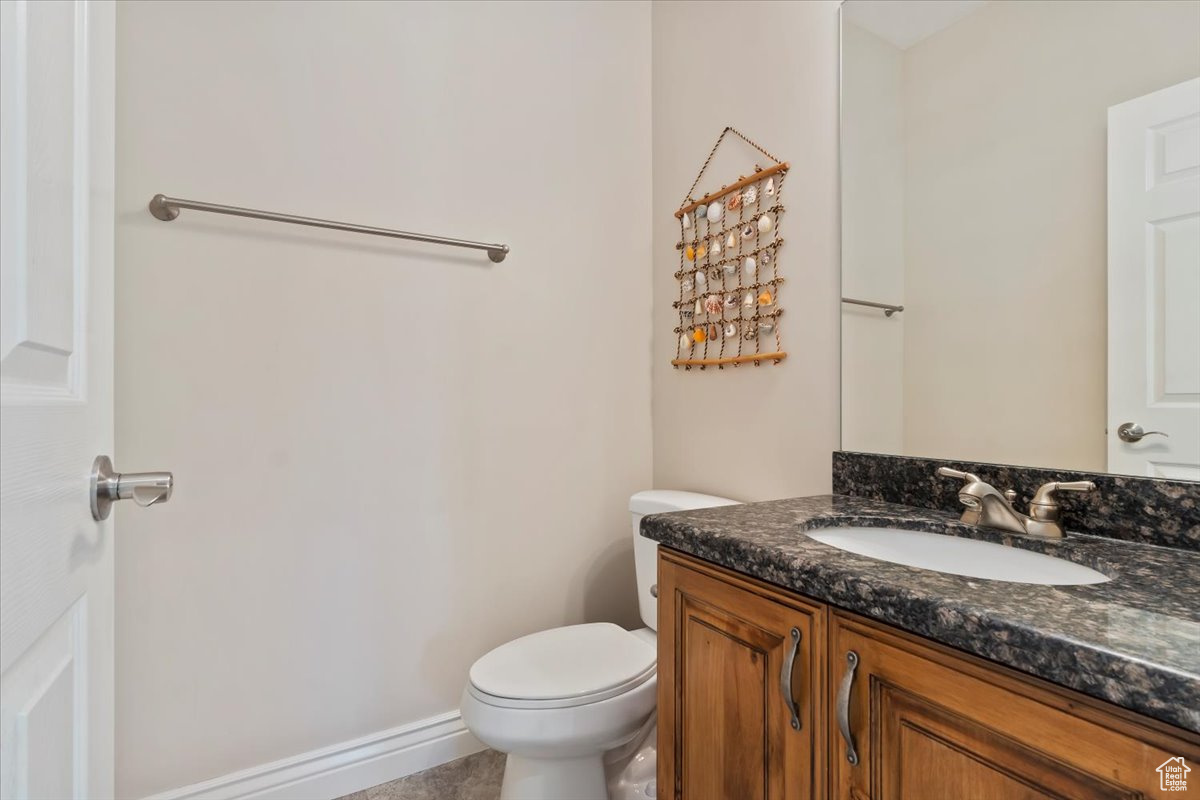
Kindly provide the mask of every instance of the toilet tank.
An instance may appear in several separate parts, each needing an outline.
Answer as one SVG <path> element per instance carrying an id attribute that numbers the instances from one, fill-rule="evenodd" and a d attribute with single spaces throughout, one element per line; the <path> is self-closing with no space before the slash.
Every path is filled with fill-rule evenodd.
<path id="1" fill-rule="evenodd" d="M 738 504 L 738 501 L 711 495 L 683 491 L 665 490 L 650 490 L 637 493 L 631 497 L 629 506 L 631 514 L 639 608 L 644 624 L 653 630 L 657 630 L 657 600 L 651 592 L 657 583 L 657 543 L 640 535 L 640 525 L 643 515 L 674 511 L 690 510 Z"/>

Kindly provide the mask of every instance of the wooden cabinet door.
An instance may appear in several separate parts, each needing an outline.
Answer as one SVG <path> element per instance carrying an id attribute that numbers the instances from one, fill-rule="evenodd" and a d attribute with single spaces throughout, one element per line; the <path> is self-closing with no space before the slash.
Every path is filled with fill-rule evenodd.
<path id="1" fill-rule="evenodd" d="M 941 798 L 997 800 L 1171 797 L 1190 796 L 1161 791 L 1157 767 L 1179 755 L 1192 764 L 1200 758 L 1200 737 L 1135 715 L 1000 667 L 841 612 L 832 613 L 830 643 L 830 776 L 833 797 L 860 800 L 927 800 Z"/>
<path id="2" fill-rule="evenodd" d="M 824 607 L 714 569 L 699 561 L 664 549 L 659 564 L 659 726 L 658 773 L 659 797 L 680 800 L 804 800 L 824 797 L 823 647 L 826 635 Z"/>

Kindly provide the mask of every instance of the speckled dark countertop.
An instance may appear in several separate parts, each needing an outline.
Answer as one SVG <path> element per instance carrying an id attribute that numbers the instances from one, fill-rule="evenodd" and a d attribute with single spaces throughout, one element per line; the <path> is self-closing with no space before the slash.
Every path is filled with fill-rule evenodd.
<path id="1" fill-rule="evenodd" d="M 642 534 L 669 547 L 1196 732 L 1200 732 L 1200 552 L 1073 534 L 1056 543 L 961 525 L 956 514 L 848 496 L 819 496 L 646 516 L 641 523 Z M 844 526 L 893 527 L 937 532 L 998 542 L 1054 555 L 1089 566 L 1111 577 L 1106 583 L 1074 586 L 1045 586 L 969 578 L 904 566 L 842 551 L 804 536 L 804 530 Z"/>

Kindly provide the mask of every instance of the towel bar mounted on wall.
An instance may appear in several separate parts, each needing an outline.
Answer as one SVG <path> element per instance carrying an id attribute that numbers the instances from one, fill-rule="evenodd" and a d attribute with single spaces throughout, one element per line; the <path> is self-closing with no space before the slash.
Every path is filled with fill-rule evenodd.
<path id="1" fill-rule="evenodd" d="M 333 221 L 183 199 L 156 194 L 151 200 L 148 207 L 153 216 L 162 221 L 172 221 L 178 217 L 181 209 L 186 209 L 322 228 L 424 242 L 456 247 L 485 250 L 490 260 L 495 263 L 502 263 L 509 251 L 508 246 L 503 244 L 478 242 Z"/>
<path id="2" fill-rule="evenodd" d="M 842 302 L 844 303 L 869 307 L 883 309 L 886 317 L 890 317 L 895 313 L 904 311 L 904 305 L 896 305 L 866 301 L 842 297 Z"/>

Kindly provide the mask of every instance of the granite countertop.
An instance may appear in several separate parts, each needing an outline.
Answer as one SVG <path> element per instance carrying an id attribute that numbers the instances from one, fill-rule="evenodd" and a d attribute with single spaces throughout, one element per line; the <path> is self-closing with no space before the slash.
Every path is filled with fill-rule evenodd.
<path id="1" fill-rule="evenodd" d="M 1072 534 L 1055 542 L 963 525 L 956 514 L 846 496 L 817 496 L 646 516 L 641 523 L 642 535 L 680 551 L 1195 732 L 1200 732 L 1200 553 L 1097 536 Z M 992 541 L 1050 554 L 1092 567 L 1112 578 L 1106 583 L 1072 586 L 1033 585 L 964 577 L 900 565 L 846 552 L 806 537 L 802 531 L 839 526 L 882 526 L 929 531 Z"/>

